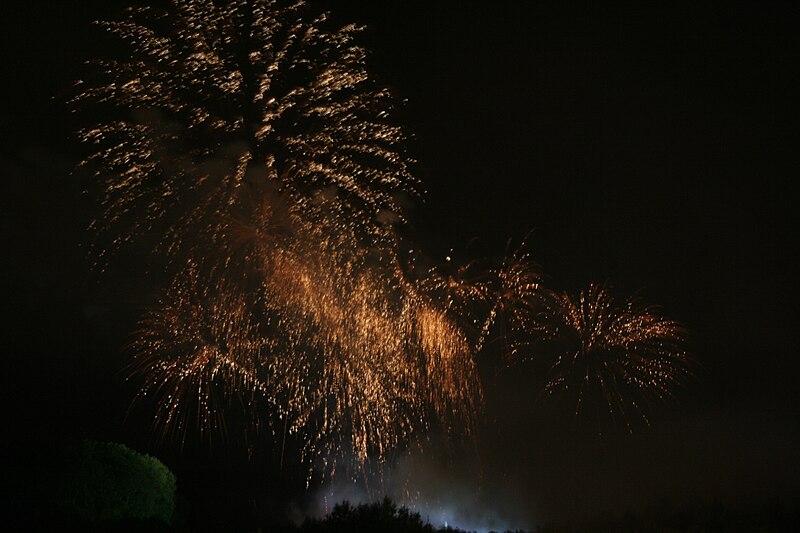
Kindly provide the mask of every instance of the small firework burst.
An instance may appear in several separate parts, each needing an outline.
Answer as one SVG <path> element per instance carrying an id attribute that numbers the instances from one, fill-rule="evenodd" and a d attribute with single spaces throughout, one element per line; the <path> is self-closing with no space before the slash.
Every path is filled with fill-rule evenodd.
<path id="1" fill-rule="evenodd" d="M 544 313 L 548 307 L 552 293 L 543 286 L 543 276 L 539 267 L 524 248 L 524 243 L 512 253 L 504 257 L 499 267 L 489 270 L 492 288 L 492 306 L 488 313 L 481 332 L 482 343 L 492 335 L 500 344 L 501 357 L 506 361 L 510 361 L 519 351 L 535 341 L 544 327 Z"/>
<path id="2" fill-rule="evenodd" d="M 634 297 L 617 305 L 606 286 L 593 284 L 576 296 L 560 294 L 553 323 L 553 331 L 558 348 L 544 392 L 573 406 L 576 416 L 600 419 L 605 417 L 624 422 L 629 429 L 636 417 L 647 422 L 648 405 L 654 401 L 659 401 L 672 397 L 674 389 L 684 383 L 689 375 L 689 360 L 683 348 L 685 330 L 678 322 L 662 317 L 655 306 L 644 304 Z"/>

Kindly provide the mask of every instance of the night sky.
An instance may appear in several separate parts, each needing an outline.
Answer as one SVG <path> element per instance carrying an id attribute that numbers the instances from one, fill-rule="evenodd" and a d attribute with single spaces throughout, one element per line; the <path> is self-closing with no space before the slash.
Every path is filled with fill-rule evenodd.
<path id="1" fill-rule="evenodd" d="M 523 376 L 500 376 L 488 434 L 481 437 L 481 487 L 496 499 L 490 512 L 507 516 L 509 527 L 525 527 L 577 513 L 636 510 L 662 504 L 746 503 L 800 498 L 800 407 L 796 293 L 797 203 L 797 111 L 800 8 L 793 2 L 753 2 L 728 5 L 534 2 L 366 1 L 322 2 L 339 21 L 366 23 L 364 38 L 374 75 L 407 102 L 400 119 L 414 138 L 409 147 L 426 194 L 410 211 L 409 233 L 433 259 L 499 256 L 523 240 L 556 289 L 574 291 L 593 281 L 609 281 L 622 295 L 638 292 L 688 328 L 697 377 L 674 403 L 656 412 L 651 425 L 631 435 L 619 430 L 599 438 L 532 409 Z M 16 444 L 81 437 L 127 442 L 189 473 L 200 461 L 197 453 L 189 460 L 148 437 L 140 421 L 124 418 L 136 385 L 124 382 L 125 346 L 141 310 L 159 290 L 134 249 L 103 275 L 88 269 L 86 227 L 97 204 L 72 170 L 82 150 L 72 135 L 83 119 L 67 111 L 71 82 L 86 72 L 85 59 L 115 53 L 117 44 L 89 22 L 118 14 L 127 2 L 20 1 L 2 19 L 2 58 L 0 247 L 4 252 L 3 407 Z M 460 464 L 427 465 L 426 484 L 438 493 L 483 505 L 487 498 L 460 486 Z M 208 465 L 226 454 L 216 449 Z"/>

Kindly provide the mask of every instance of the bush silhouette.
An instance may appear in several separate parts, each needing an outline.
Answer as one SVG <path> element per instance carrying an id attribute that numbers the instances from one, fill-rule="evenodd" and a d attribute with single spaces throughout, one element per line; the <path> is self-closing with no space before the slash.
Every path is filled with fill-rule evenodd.
<path id="1" fill-rule="evenodd" d="M 175 475 L 162 463 L 153 457 L 136 452 L 122 444 L 84 441 L 68 451 L 57 483 L 55 507 L 63 514 L 94 524 L 112 522 L 135 521 L 160 521 L 168 525 L 173 518 L 176 486 Z"/>
<path id="2" fill-rule="evenodd" d="M 324 520 L 309 520 L 304 523 L 301 530 L 310 533 L 378 532 L 395 533 L 432 533 L 434 530 L 430 524 L 423 523 L 419 513 L 413 512 L 405 507 L 399 507 L 387 497 L 381 501 L 367 504 L 360 504 L 354 507 L 347 501 L 335 505 L 333 510 Z"/>

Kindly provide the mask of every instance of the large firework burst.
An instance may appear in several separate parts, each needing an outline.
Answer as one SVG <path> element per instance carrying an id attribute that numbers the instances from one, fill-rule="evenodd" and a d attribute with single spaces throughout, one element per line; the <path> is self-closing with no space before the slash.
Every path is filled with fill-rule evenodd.
<path id="1" fill-rule="evenodd" d="M 104 184 L 103 211 L 94 224 L 99 230 L 115 229 L 115 243 L 153 231 L 171 255 L 198 247 L 203 240 L 218 234 L 224 220 L 269 188 L 290 204 L 303 202 L 310 218 L 321 198 L 338 202 L 350 215 L 346 221 L 373 237 L 383 229 L 379 221 L 390 221 L 402 216 L 397 197 L 412 190 L 402 130 L 390 121 L 394 103 L 389 92 L 372 81 L 365 67 L 365 50 L 353 43 L 359 26 L 332 27 L 324 14 L 311 19 L 304 1 L 265 0 L 172 0 L 168 12 L 147 8 L 130 9 L 125 20 L 104 25 L 130 45 L 130 58 L 102 63 L 100 82 L 82 84 L 83 90 L 74 102 L 110 108 L 115 118 L 82 131 L 81 138 L 97 148 L 84 163 L 94 169 Z M 207 248 L 198 253 L 209 256 Z"/>
<path id="2" fill-rule="evenodd" d="M 127 241 L 156 239 L 155 256 L 163 259 L 172 280 L 159 305 L 145 314 L 132 345 L 134 374 L 144 381 L 139 395 L 157 398 L 156 428 L 184 439 L 194 427 L 205 433 L 225 428 L 225 408 L 237 402 L 279 437 L 296 436 L 306 464 L 332 475 L 343 461 L 357 470 L 372 462 L 383 463 L 391 450 L 408 446 L 417 432 L 435 427 L 471 435 L 484 398 L 475 355 L 496 340 L 503 363 L 516 358 L 554 317 L 567 348 L 556 358 L 546 392 L 572 398 L 580 414 L 599 395 L 611 412 L 627 418 L 643 406 L 628 391 L 646 396 L 665 397 L 684 374 L 680 327 L 632 301 L 616 309 L 603 289 L 594 286 L 576 300 L 546 292 L 537 266 L 521 248 L 491 267 L 472 263 L 445 274 L 446 268 L 434 268 L 416 277 L 401 259 L 395 227 L 403 221 L 402 198 L 416 194 L 403 132 L 394 122 L 392 96 L 368 76 L 364 49 L 355 44 L 359 26 L 335 27 L 326 15 L 313 16 L 303 0 L 170 0 L 168 9 L 132 8 L 123 20 L 104 25 L 129 45 L 131 53 L 125 60 L 102 63 L 98 81 L 82 82 L 75 103 L 114 117 L 80 132 L 92 151 L 83 164 L 97 175 L 102 186 L 101 212 L 91 226 L 113 240 L 100 251 L 112 251 Z"/>
<path id="3" fill-rule="evenodd" d="M 104 186 L 102 211 L 93 228 L 114 235 L 112 248 L 140 236 L 154 236 L 160 243 L 156 255 L 167 258 L 175 278 L 158 307 L 145 315 L 132 345 L 135 371 L 145 381 L 140 395 L 158 396 L 157 427 L 184 437 L 191 424 L 210 431 L 224 426 L 224 408 L 233 400 L 266 411 L 265 418 L 301 438 L 303 459 L 332 474 L 342 456 L 359 466 L 384 459 L 389 450 L 409 443 L 416 430 L 429 427 L 432 415 L 446 427 L 470 429 L 481 394 L 469 344 L 454 315 L 424 296 L 400 269 L 393 226 L 403 219 L 399 198 L 414 193 L 401 129 L 392 123 L 393 98 L 367 76 L 364 50 L 353 42 L 358 26 L 333 27 L 326 15 L 311 17 L 304 1 L 252 0 L 171 0 L 169 10 L 131 9 L 123 21 L 104 24 L 131 46 L 130 59 L 103 63 L 99 83 L 84 83 L 75 103 L 104 108 L 116 118 L 84 130 L 80 137 L 95 149 L 83 164 L 94 170 Z"/>

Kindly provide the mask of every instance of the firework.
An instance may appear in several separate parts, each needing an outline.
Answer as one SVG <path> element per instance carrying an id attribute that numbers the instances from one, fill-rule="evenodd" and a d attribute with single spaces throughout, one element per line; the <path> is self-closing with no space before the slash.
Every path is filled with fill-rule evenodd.
<path id="1" fill-rule="evenodd" d="M 354 44 L 359 26 L 333 27 L 326 14 L 314 17 L 303 0 L 171 0 L 168 11 L 147 8 L 131 9 L 124 20 L 104 25 L 131 46 L 129 59 L 102 63 L 98 81 L 81 83 L 75 106 L 91 106 L 114 118 L 80 132 L 91 153 L 82 164 L 95 173 L 102 188 L 100 212 L 91 228 L 113 239 L 100 255 L 129 241 L 158 242 L 153 251 L 173 279 L 157 307 L 145 313 L 132 344 L 133 374 L 143 382 L 139 397 L 156 399 L 155 428 L 183 440 L 195 429 L 205 434 L 225 430 L 227 409 L 237 403 L 278 439 L 297 438 L 303 462 L 333 477 L 340 465 L 352 477 L 372 463 L 385 463 L 391 451 L 408 447 L 418 433 L 437 427 L 450 433 L 473 434 L 484 397 L 475 357 L 496 340 L 503 362 L 519 359 L 518 352 L 542 335 L 543 312 L 558 309 L 560 332 L 578 344 L 557 358 L 547 392 L 575 394 L 578 412 L 599 389 L 611 410 L 628 417 L 627 389 L 664 396 L 681 374 L 680 327 L 633 303 L 614 309 L 604 290 L 593 287 L 578 302 L 546 292 L 537 266 L 520 247 L 498 265 L 434 268 L 417 278 L 402 263 L 396 226 L 404 221 L 400 200 L 416 194 L 402 130 L 392 122 L 394 101 L 367 73 L 364 49 Z"/>
<path id="2" fill-rule="evenodd" d="M 471 427 L 480 391 L 469 345 L 452 312 L 440 309 L 408 281 L 399 264 L 393 226 L 404 219 L 397 199 L 415 193 L 402 130 L 391 122 L 393 103 L 389 93 L 368 78 L 364 50 L 353 43 L 358 26 L 332 27 L 325 15 L 311 18 L 305 2 L 173 0 L 167 12 L 146 8 L 130 10 L 124 20 L 104 25 L 131 46 L 131 59 L 102 64 L 101 82 L 83 83 L 75 104 L 109 108 L 115 119 L 84 130 L 80 136 L 94 151 L 82 164 L 94 170 L 104 187 L 102 209 L 92 229 L 114 235 L 111 250 L 128 240 L 157 237 L 156 255 L 166 258 L 176 277 L 158 308 L 147 313 L 132 344 L 136 375 L 143 378 L 141 396 L 155 396 L 158 402 L 156 429 L 185 436 L 193 424 L 206 434 L 225 425 L 225 412 L 233 399 L 263 413 L 267 426 L 300 438 L 303 460 L 333 475 L 344 456 L 359 469 L 372 460 L 382 462 L 390 450 L 407 445 L 416 431 L 429 427 L 432 415 L 446 427 Z"/>
<path id="3" fill-rule="evenodd" d="M 512 253 L 504 257 L 499 267 L 489 270 L 491 281 L 491 305 L 481 331 L 481 345 L 493 334 L 492 338 L 499 342 L 501 355 L 507 361 L 514 357 L 518 351 L 536 340 L 546 326 L 544 325 L 546 318 L 545 312 L 548 308 L 552 295 L 543 285 L 543 276 L 538 266 L 527 252 L 523 243 Z"/>
<path id="4" fill-rule="evenodd" d="M 470 334 L 470 350 L 475 354 L 481 353 L 490 343 L 499 346 L 499 356 L 504 360 L 509 361 L 519 349 L 535 341 L 546 328 L 547 316 L 545 312 L 551 306 L 552 294 L 543 284 L 543 275 L 523 243 L 516 249 L 502 258 L 499 262 L 473 261 L 464 266 L 455 269 L 452 274 L 444 274 L 435 269 L 419 282 L 420 289 L 448 311 L 449 315 L 462 329 Z"/>
<path id="5" fill-rule="evenodd" d="M 165 433 L 172 433 L 183 442 L 190 431 L 225 433 L 225 421 L 221 412 L 235 400 L 244 405 L 251 405 L 256 395 L 260 397 L 270 395 L 260 368 L 274 348 L 268 340 L 259 334 L 259 327 L 246 300 L 232 287 L 219 282 L 213 283 L 200 274 L 196 265 L 190 264 L 180 277 L 175 280 L 158 307 L 147 312 L 140 322 L 140 329 L 130 347 L 135 356 L 132 365 L 132 376 L 141 375 L 145 379 L 139 394 L 139 400 L 152 396 L 159 400 L 158 410 L 154 418 L 154 428 Z"/>
<path id="6" fill-rule="evenodd" d="M 162 430 L 184 433 L 191 421 L 185 413 L 193 413 L 201 430 L 222 427 L 229 397 L 245 398 L 241 403 L 261 409 L 273 429 L 284 423 L 289 434 L 300 437 L 302 458 L 328 476 L 336 475 L 337 467 L 344 464 L 348 475 L 356 475 L 371 463 L 380 465 L 391 451 L 408 445 L 416 432 L 429 428 L 433 420 L 449 431 L 472 433 L 480 407 L 481 391 L 471 345 L 456 320 L 413 287 L 399 270 L 383 268 L 372 250 L 336 239 L 321 225 L 304 225 L 287 241 L 273 241 L 270 247 L 252 247 L 264 251 L 259 293 L 246 293 L 224 281 L 199 281 L 196 268 L 167 292 L 161 308 L 146 315 L 133 345 L 137 373 L 145 377 L 142 395 L 157 395 L 161 403 L 155 420 Z"/>
<path id="7" fill-rule="evenodd" d="M 275 368 L 282 373 L 279 387 L 287 387 L 288 409 L 291 431 L 306 436 L 304 454 L 327 465 L 345 450 L 361 465 L 371 458 L 381 461 L 389 450 L 407 441 L 423 416 L 415 387 L 419 380 L 417 362 L 411 349 L 411 331 L 404 311 L 403 298 L 384 270 L 370 263 L 370 250 L 333 239 L 322 228 L 314 226 L 293 249 L 272 249 L 265 266 L 264 298 L 281 318 L 282 330 L 292 333 L 293 342 Z"/>
<path id="8" fill-rule="evenodd" d="M 545 394 L 569 403 L 577 416 L 600 419 L 605 417 L 624 422 L 629 429 L 637 417 L 647 423 L 647 408 L 650 403 L 672 397 L 674 389 L 684 383 L 689 374 L 688 357 L 682 347 L 685 331 L 679 323 L 661 316 L 656 307 L 642 303 L 633 297 L 617 305 L 606 286 L 592 284 L 576 297 L 564 293 L 557 298 L 556 315 L 553 319 L 553 334 L 557 351 L 545 389 Z"/>
<path id="9" fill-rule="evenodd" d="M 267 189 L 280 192 L 289 203 L 303 202 L 312 211 L 319 197 L 335 197 L 355 225 L 371 238 L 383 232 L 382 222 L 403 217 L 396 199 L 413 190 L 408 158 L 403 151 L 404 133 L 390 121 L 394 103 L 389 92 L 372 81 L 365 67 L 365 50 L 353 43 L 359 26 L 332 27 L 325 14 L 312 18 L 304 1 L 244 0 L 216 3 L 209 0 L 172 0 L 170 10 L 163 12 L 150 8 L 131 9 L 124 21 L 105 23 L 105 27 L 130 45 L 131 56 L 123 61 L 101 62 L 100 81 L 79 83 L 80 94 L 73 100 L 76 107 L 85 104 L 104 109 L 115 118 L 80 132 L 83 141 L 94 148 L 83 164 L 95 171 L 103 185 L 103 211 L 93 224 L 95 229 L 113 233 L 113 247 L 143 235 L 154 234 L 168 255 L 210 256 L 209 250 L 196 248 L 219 232 L 223 223 Z"/>
<path id="10" fill-rule="evenodd" d="M 150 8 L 132 9 L 124 20 L 104 25 L 131 46 L 130 59 L 102 63 L 100 81 L 83 84 L 73 103 L 105 109 L 116 118 L 84 130 L 80 137 L 94 150 L 82 164 L 96 173 L 103 185 L 102 212 L 91 226 L 114 235 L 111 250 L 129 240 L 154 236 L 160 244 L 155 250 L 178 271 L 159 308 L 146 314 L 132 346 L 136 374 L 144 377 L 141 394 L 160 399 L 156 422 L 160 429 L 184 434 L 193 423 L 205 432 L 224 425 L 225 404 L 234 396 L 253 406 L 267 406 L 269 420 L 280 420 L 303 441 L 304 459 L 333 469 L 336 455 L 351 455 L 359 464 L 407 441 L 415 428 L 426 425 L 423 402 L 427 371 L 416 333 L 421 330 L 414 302 L 397 277 L 392 224 L 403 220 L 397 198 L 414 193 L 402 130 L 390 121 L 394 103 L 388 91 L 371 81 L 365 68 L 365 50 L 354 43 L 359 26 L 332 27 L 325 14 L 313 18 L 303 1 L 235 1 L 173 0 L 165 13 Z"/>

